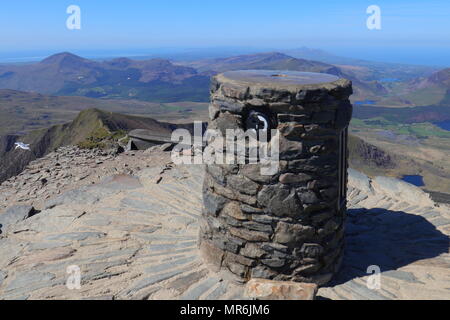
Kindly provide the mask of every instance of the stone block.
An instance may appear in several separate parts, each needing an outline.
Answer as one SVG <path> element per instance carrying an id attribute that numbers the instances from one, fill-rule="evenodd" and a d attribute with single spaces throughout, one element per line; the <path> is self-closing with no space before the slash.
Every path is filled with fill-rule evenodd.
<path id="1" fill-rule="evenodd" d="M 233 201 L 227 203 L 224 207 L 222 211 L 222 215 L 227 215 L 237 220 L 248 220 L 248 217 L 244 213 L 240 206 L 239 202 Z"/>
<path id="2" fill-rule="evenodd" d="M 297 245 L 302 242 L 307 240 L 314 236 L 315 231 L 313 227 L 309 226 L 305 226 L 298 224 L 287 223 L 280 221 L 277 226 L 275 232 L 274 241 L 282 244 L 291 245 Z"/>
<path id="3" fill-rule="evenodd" d="M 295 174 L 291 173 L 286 173 L 281 175 L 280 174 L 279 181 L 280 183 L 285 184 L 293 184 L 307 182 L 313 179 L 314 178 L 310 175 L 302 173 Z"/>
<path id="4" fill-rule="evenodd" d="M 227 202 L 227 200 L 223 197 L 219 195 L 215 194 L 211 192 L 207 192 L 209 193 L 204 193 L 203 198 L 203 203 L 207 212 L 217 216 L 218 214 L 223 208 Z"/>
<path id="5" fill-rule="evenodd" d="M 267 212 L 276 216 L 283 217 L 294 217 L 299 215 L 302 211 L 302 207 L 299 199 L 294 191 L 286 188 L 280 187 L 280 185 L 270 185 L 268 186 L 264 186 L 258 194 L 257 199 L 259 204 L 267 208 Z"/>
<path id="6" fill-rule="evenodd" d="M 227 186 L 240 192 L 246 194 L 251 195 L 255 195 L 259 189 L 260 188 L 259 184 L 256 183 L 249 179 L 244 176 L 236 175 L 229 175 L 227 178 Z"/>
<path id="7" fill-rule="evenodd" d="M 250 230 L 243 228 L 238 228 L 230 227 L 229 230 L 230 234 L 234 236 L 245 240 L 254 242 L 265 241 L 269 241 L 270 237 L 270 235 L 269 234 L 257 231 Z"/>
<path id="8" fill-rule="evenodd" d="M 261 249 L 259 244 L 249 242 L 240 250 L 240 254 L 241 254 L 244 256 L 251 258 L 260 258 L 267 254 L 266 251 L 265 251 Z"/>
<path id="9" fill-rule="evenodd" d="M 317 293 L 318 288 L 316 284 L 308 283 L 303 283 L 283 281 L 276 281 L 264 279 L 252 279 L 245 285 L 245 296 L 252 299 L 261 300 L 314 300 Z"/>

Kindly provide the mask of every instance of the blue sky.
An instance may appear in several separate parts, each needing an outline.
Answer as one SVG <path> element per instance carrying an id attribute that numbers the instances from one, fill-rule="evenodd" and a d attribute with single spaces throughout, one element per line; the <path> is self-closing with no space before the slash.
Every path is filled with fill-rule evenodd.
<path id="1" fill-rule="evenodd" d="M 358 0 L 335 1 L 321 0 L 308 1 L 296 0 L 228 0 L 224 1 L 186 0 L 69 0 L 28 0 L 2 1 L 0 13 L 0 53 L 31 52 L 42 51 L 123 50 L 132 54 L 133 50 L 164 47 L 197 47 L 242 46 L 276 48 L 292 48 L 304 46 L 325 49 L 342 55 L 388 56 L 398 60 L 408 53 L 419 57 L 428 54 L 430 59 L 450 56 L 450 0 L 423 1 L 411 0 L 368 1 Z M 366 26 L 366 8 L 373 3 L 381 8 L 382 30 L 368 30 Z M 73 3 L 81 8 L 81 30 L 70 30 L 66 29 L 67 7 Z"/>

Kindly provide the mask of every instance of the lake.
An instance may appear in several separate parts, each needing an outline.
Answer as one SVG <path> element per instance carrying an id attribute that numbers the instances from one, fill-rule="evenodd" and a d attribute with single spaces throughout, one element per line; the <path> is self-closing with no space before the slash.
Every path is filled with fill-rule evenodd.
<path id="1" fill-rule="evenodd" d="M 355 101 L 354 104 L 357 105 L 369 105 L 374 104 L 377 102 L 373 100 L 363 100 L 361 101 Z"/>
<path id="2" fill-rule="evenodd" d="M 409 183 L 419 187 L 425 185 L 423 181 L 423 177 L 419 175 L 404 175 L 402 178 L 402 180 Z"/>
<path id="3" fill-rule="evenodd" d="M 448 121 L 439 122 L 435 122 L 434 124 L 439 127 L 445 130 L 450 131 L 450 120 L 446 120 Z"/>

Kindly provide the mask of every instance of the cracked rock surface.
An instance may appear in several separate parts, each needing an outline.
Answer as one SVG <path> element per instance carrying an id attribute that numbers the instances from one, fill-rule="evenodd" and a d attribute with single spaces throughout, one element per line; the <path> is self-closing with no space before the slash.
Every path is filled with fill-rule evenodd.
<path id="1" fill-rule="evenodd" d="M 100 165 L 97 158 L 85 159 L 79 154 L 76 161 L 66 155 L 66 149 L 32 163 L 39 169 L 28 169 L 21 175 L 1 186 L 0 217 L 15 210 L 17 220 L 8 220 L 0 235 L 0 299 L 245 299 L 244 287 L 229 280 L 225 275 L 212 272 L 200 258 L 197 246 L 198 234 L 198 221 L 202 208 L 203 166 L 176 166 L 171 163 L 170 153 L 156 149 L 146 152 L 138 151 L 105 158 Z M 394 179 L 377 178 L 371 179 L 362 174 L 349 170 L 349 199 L 346 226 L 346 242 L 343 266 L 333 282 L 319 289 L 318 297 L 333 299 L 450 299 L 450 256 L 449 252 L 450 210 L 448 206 L 434 204 L 420 189 Z M 72 178 L 49 178 L 47 183 L 39 187 L 42 196 L 31 197 L 17 196 L 16 191 L 23 191 L 23 182 L 37 188 L 29 170 L 46 170 L 58 155 L 60 164 L 65 163 L 63 173 Z M 81 272 L 81 289 L 70 290 L 66 285 L 68 278 L 67 267 L 77 265 Z M 368 267 L 376 264 L 381 270 L 381 288 L 372 290 L 367 287 Z M 244 250 L 253 255 L 260 254 L 259 249 L 250 246 Z M 76 165 L 85 161 L 95 167 Z M 30 215 L 30 206 L 36 211 Z"/>

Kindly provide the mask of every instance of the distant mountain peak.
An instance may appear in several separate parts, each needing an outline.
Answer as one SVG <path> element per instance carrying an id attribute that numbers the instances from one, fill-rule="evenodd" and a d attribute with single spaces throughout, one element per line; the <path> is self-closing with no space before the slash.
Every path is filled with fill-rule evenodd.
<path id="1" fill-rule="evenodd" d="M 76 55 L 69 52 L 63 52 L 61 53 L 55 54 L 46 58 L 39 63 L 44 64 L 48 64 L 69 65 L 75 65 L 81 63 L 85 63 L 89 61 L 90 60 L 88 60 Z"/>

